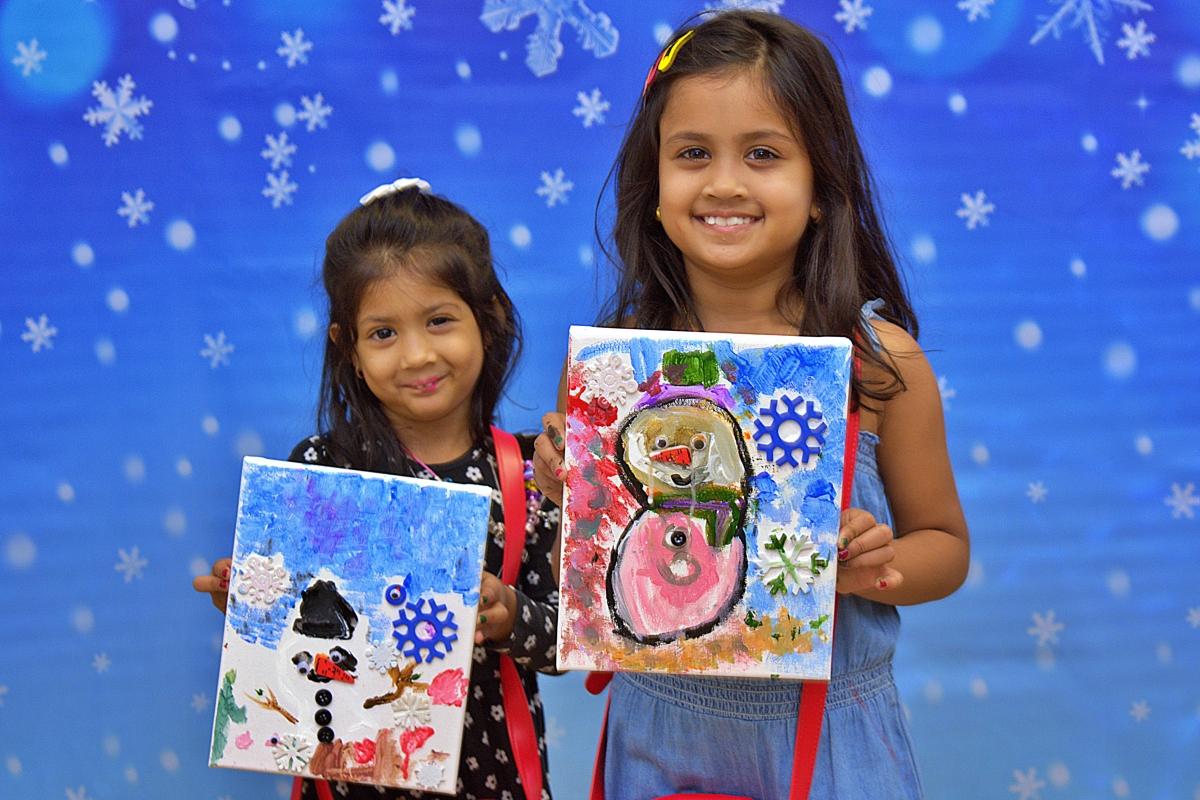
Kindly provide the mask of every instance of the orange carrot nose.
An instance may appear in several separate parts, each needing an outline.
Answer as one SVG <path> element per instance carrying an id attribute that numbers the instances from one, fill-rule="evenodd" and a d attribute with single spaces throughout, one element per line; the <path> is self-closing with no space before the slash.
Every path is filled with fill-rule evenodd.
<path id="1" fill-rule="evenodd" d="M 681 445 L 663 449 L 650 454 L 650 459 L 657 462 L 677 464 L 684 466 L 690 466 L 691 462 L 691 450 L 685 445 Z"/>
<path id="2" fill-rule="evenodd" d="M 316 656 L 314 662 L 314 672 L 318 675 L 329 679 L 352 684 L 355 683 L 355 677 L 338 666 L 330 659 L 328 655 L 321 653 Z"/>

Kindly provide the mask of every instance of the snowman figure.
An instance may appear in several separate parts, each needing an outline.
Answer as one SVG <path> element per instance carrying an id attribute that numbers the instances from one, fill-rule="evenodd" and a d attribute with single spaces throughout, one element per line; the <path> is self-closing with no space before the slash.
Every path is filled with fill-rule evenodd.
<path id="1" fill-rule="evenodd" d="M 700 384 L 663 386 L 641 399 L 618 433 L 616 452 L 622 481 L 642 507 L 618 539 L 609 567 L 607 586 L 608 605 L 618 633 L 643 644 L 657 645 L 708 634 L 723 620 L 743 595 L 746 571 L 746 528 L 751 463 L 740 427 L 732 414 L 733 399 L 724 387 Z M 713 358 L 708 352 L 688 356 Z"/>

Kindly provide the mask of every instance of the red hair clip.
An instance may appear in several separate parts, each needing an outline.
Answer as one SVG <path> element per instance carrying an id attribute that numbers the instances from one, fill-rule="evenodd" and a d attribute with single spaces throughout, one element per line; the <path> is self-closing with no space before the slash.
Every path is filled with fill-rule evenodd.
<path id="1" fill-rule="evenodd" d="M 646 77 L 642 92 L 643 99 L 658 73 L 668 71 L 673 64 L 682 46 L 694 36 L 696 30 L 692 29 L 686 32 L 665 48 L 652 65 Z"/>

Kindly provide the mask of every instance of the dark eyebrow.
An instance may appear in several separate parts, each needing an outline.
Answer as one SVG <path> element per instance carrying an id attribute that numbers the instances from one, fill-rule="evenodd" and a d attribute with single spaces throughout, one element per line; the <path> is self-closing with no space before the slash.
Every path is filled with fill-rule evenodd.
<path id="1" fill-rule="evenodd" d="M 431 316 L 438 312 L 447 311 L 462 312 L 459 303 L 448 301 L 428 306 L 420 310 L 420 316 Z M 361 319 L 358 324 L 390 324 L 394 322 L 394 318 L 386 315 L 373 315 Z"/>
<path id="2" fill-rule="evenodd" d="M 763 129 L 740 134 L 739 139 L 744 142 L 763 140 L 776 140 L 788 142 L 794 141 L 794 137 L 790 133 L 773 129 Z M 680 131 L 667 138 L 664 143 L 677 143 L 692 142 L 707 143 L 712 139 L 708 134 L 692 131 Z"/>

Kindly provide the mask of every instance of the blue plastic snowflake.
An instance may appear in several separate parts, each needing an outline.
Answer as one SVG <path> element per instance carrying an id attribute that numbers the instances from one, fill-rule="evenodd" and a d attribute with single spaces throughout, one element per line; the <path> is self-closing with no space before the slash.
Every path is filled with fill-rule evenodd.
<path id="1" fill-rule="evenodd" d="M 770 404 L 759 409 L 759 419 L 755 420 L 754 440 L 758 442 L 757 448 L 767 460 L 780 466 L 800 466 L 819 456 L 829 426 L 823 421 L 823 414 L 817 410 L 813 401 L 806 401 L 801 396 L 792 397 L 785 395 L 778 399 L 773 399 Z M 799 436 L 783 436 L 783 426 L 789 422 L 799 426 Z M 770 417 L 770 424 L 763 423 L 763 417 Z M 796 452 L 800 452 L 800 461 L 796 460 Z M 797 410 L 802 404 L 804 409 Z"/>
<path id="2" fill-rule="evenodd" d="M 414 659 L 417 663 L 428 662 L 446 657 L 457 640 L 457 625 L 454 621 L 454 613 L 432 599 L 421 598 L 400 609 L 397 618 L 393 623 L 393 635 L 397 643 L 397 648 L 404 656 Z M 427 601 L 430 608 L 424 609 Z"/>

